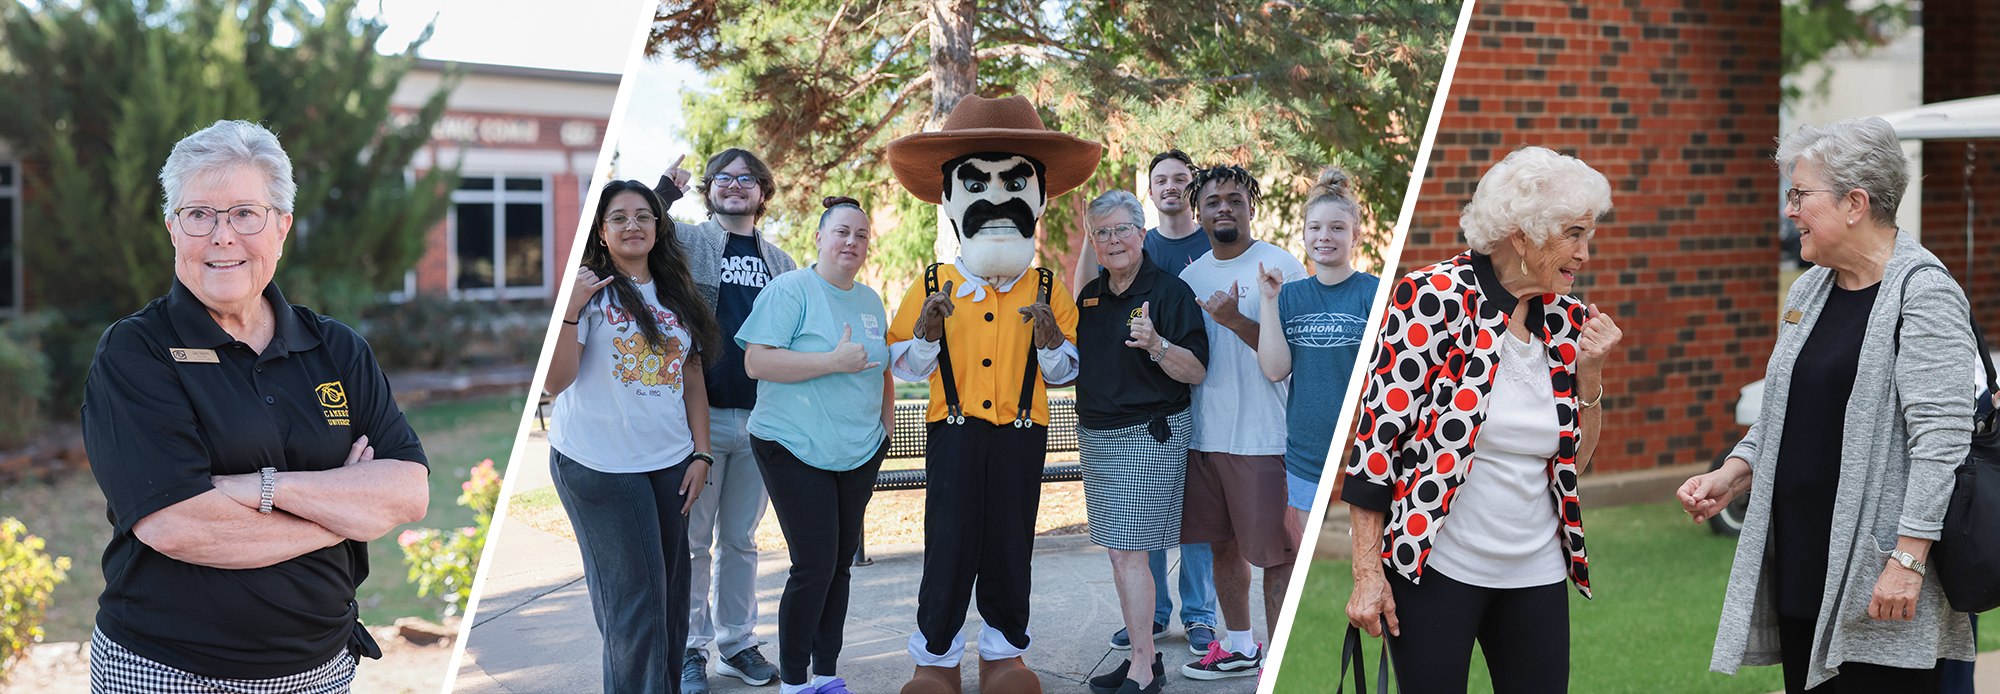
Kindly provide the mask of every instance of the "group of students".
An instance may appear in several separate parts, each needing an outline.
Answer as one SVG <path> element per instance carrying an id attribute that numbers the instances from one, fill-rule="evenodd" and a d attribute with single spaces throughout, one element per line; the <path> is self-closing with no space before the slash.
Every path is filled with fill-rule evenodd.
<path id="1" fill-rule="evenodd" d="M 803 271 L 755 228 L 777 186 L 768 167 L 749 151 L 730 149 L 710 157 L 698 182 L 676 165 L 655 188 L 614 180 L 602 190 L 544 388 L 556 397 L 550 467 L 579 542 L 600 633 L 605 691 L 707 691 L 708 644 L 716 645 L 718 672 L 757 686 L 779 681 L 782 694 L 850 692 L 836 670 L 849 594 L 849 565 L 862 544 L 862 519 L 894 426 L 894 377 L 927 378 L 951 354 L 935 355 L 955 295 L 983 296 L 988 288 L 943 264 L 944 287 L 913 287 L 893 324 L 878 293 L 854 279 L 867 260 L 872 233 L 869 215 L 851 198 L 827 198 L 814 237 L 818 260 Z M 1350 265 L 1361 215 L 1338 169 L 1323 174 L 1306 207 L 1303 238 L 1314 272 L 1279 247 L 1251 238 L 1260 186 L 1239 166 L 1197 169 L 1185 154 L 1172 150 L 1155 158 L 1148 172 L 1160 226 L 1143 232 L 1144 209 L 1132 194 L 1115 190 L 1091 202 L 1089 240 L 1077 264 L 1076 297 L 1040 269 L 1041 294 L 1019 317 L 1038 352 L 1071 352 L 1091 538 L 1110 550 L 1127 629 L 1113 640 L 1152 669 L 1124 667 L 1091 683 L 1093 690 L 1157 692 L 1163 670 L 1152 640 L 1123 638 L 1131 628 L 1165 637 L 1164 550 L 1181 544 L 1184 610 L 1191 644 L 1204 658 L 1183 672 L 1198 679 L 1256 675 L 1264 657 L 1249 619 L 1250 565 L 1265 568 L 1266 615 L 1278 614 L 1377 281 Z M 792 565 L 780 605 L 777 666 L 757 649 L 754 533 L 768 499 L 786 537 Z M 689 191 L 701 195 L 710 218 L 698 225 L 669 221 L 666 208 Z M 1027 619 L 1022 605 L 1020 636 L 981 634 L 981 682 L 988 683 L 988 640 L 1011 641 L 1018 675 Z M 920 631 L 911 638 L 920 687 L 928 657 L 943 663 Z M 1216 640 L 1201 607 L 1219 597 L 1226 636 Z M 925 592 L 957 591 L 935 577 L 927 551 Z M 951 648 L 950 689 L 956 690 L 956 648 Z"/>

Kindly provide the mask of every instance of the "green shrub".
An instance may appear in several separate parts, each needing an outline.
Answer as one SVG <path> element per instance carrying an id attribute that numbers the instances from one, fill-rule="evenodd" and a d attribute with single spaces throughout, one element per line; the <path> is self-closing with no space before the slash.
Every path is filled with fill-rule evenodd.
<path id="1" fill-rule="evenodd" d="M 355 327 L 367 338 L 379 361 L 386 370 L 421 370 L 450 369 L 471 365 L 531 362 L 538 356 L 550 322 L 553 307 L 547 300 L 525 300 L 501 302 L 450 299 L 442 296 L 423 294 L 399 304 L 385 302 L 363 310 L 363 319 Z"/>
<path id="2" fill-rule="evenodd" d="M 0 324 L 0 450 L 16 447 L 24 442 L 40 427 L 44 411 L 44 400 L 49 393 L 50 377 L 49 360 L 43 355 L 39 337 L 42 327 L 49 322 L 45 316 L 35 315 Z"/>
<path id="3" fill-rule="evenodd" d="M 42 623 L 54 587 L 65 580 L 71 564 L 69 557 L 52 558 L 43 551 L 44 541 L 38 537 L 26 534 L 25 526 L 14 517 L 0 518 L 0 674 L 4 674 L 6 664 L 43 637 Z"/>
<path id="4" fill-rule="evenodd" d="M 462 485 L 463 493 L 457 500 L 458 504 L 473 509 L 476 517 L 475 525 L 450 530 L 430 529 L 407 529 L 397 539 L 403 550 L 405 564 L 409 566 L 409 580 L 417 584 L 419 596 L 436 595 L 446 603 L 440 610 L 441 617 L 462 613 L 467 603 L 501 486 L 501 478 L 493 469 L 493 461 L 488 459 L 472 469 L 471 478 Z"/>

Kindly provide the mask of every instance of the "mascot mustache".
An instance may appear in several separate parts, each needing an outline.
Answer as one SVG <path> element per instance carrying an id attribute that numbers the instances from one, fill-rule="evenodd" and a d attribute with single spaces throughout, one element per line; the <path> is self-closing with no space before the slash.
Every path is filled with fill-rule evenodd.
<path id="1" fill-rule="evenodd" d="M 973 201 L 964 212 L 963 226 L 959 231 L 962 237 L 969 238 L 979 233 L 987 222 L 995 220 L 1005 220 L 1013 223 L 1021 236 L 1025 238 L 1033 238 L 1035 230 L 1036 218 L 1034 211 L 1026 201 L 1016 198 L 997 204 L 984 200 Z"/>

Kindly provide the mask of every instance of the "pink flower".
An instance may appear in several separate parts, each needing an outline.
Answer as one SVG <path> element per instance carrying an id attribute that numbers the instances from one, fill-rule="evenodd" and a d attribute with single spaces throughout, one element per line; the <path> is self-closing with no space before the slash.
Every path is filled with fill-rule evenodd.
<path id="1" fill-rule="evenodd" d="M 407 548 L 419 542 L 423 539 L 423 533 L 416 530 L 404 530 L 400 535 L 398 539 L 399 545 Z"/>
<path id="2" fill-rule="evenodd" d="M 462 535 L 468 537 L 472 537 L 476 535 L 476 528 L 472 527 L 463 527 L 459 529 Z"/>

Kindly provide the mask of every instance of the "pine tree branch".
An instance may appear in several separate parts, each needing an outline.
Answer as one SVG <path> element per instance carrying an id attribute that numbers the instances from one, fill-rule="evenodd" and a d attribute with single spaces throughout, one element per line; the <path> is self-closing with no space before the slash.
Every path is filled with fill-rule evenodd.
<path id="1" fill-rule="evenodd" d="M 927 18 L 913 24 L 899 43 L 874 66 L 861 76 L 854 78 L 854 87 L 834 98 L 838 101 L 845 101 L 857 95 L 876 81 L 896 75 L 882 73 L 890 63 L 908 49 L 919 32 L 927 30 L 931 21 Z"/>
<path id="2" fill-rule="evenodd" d="M 929 85 L 933 79 L 933 73 L 926 72 L 907 83 L 899 90 L 895 99 L 882 118 L 864 132 L 850 141 L 846 147 L 835 157 L 819 167 L 822 171 L 832 169 L 844 162 L 862 146 L 871 140 L 908 106 L 910 96 L 920 88 Z"/>

